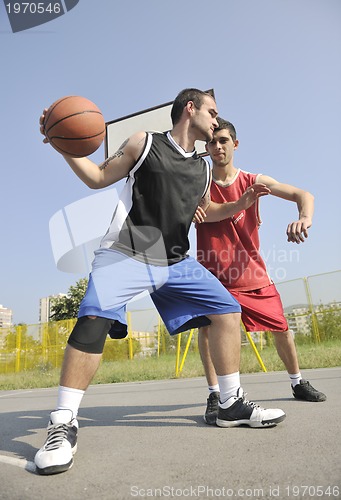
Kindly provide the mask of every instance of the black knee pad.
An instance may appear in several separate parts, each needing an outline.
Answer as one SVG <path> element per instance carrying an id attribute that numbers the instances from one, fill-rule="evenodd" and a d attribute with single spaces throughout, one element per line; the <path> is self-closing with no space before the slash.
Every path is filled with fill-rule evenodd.
<path id="1" fill-rule="evenodd" d="M 101 354 L 103 351 L 106 337 L 114 321 L 106 318 L 98 317 L 92 319 L 87 316 L 85 316 L 78 319 L 72 331 L 68 340 L 68 344 L 69 344 L 76 349 L 84 352 L 96 354 Z"/>
<path id="2" fill-rule="evenodd" d="M 111 327 L 108 333 L 111 338 L 114 339 L 121 339 L 125 338 L 128 334 L 127 325 L 122 323 L 117 320 L 113 320 L 111 324 Z"/>

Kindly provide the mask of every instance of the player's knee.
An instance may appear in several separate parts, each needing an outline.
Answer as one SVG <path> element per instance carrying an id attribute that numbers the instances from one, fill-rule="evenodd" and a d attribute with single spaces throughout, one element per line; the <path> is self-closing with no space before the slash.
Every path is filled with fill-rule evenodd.
<path id="1" fill-rule="evenodd" d="M 227 325 L 239 325 L 241 317 L 241 314 L 238 312 L 232 312 L 234 313 L 229 313 L 213 315 L 208 316 L 211 321 L 212 325 L 219 326 L 223 327 Z"/>
<path id="2" fill-rule="evenodd" d="M 279 341 L 286 342 L 293 340 L 293 338 L 292 334 L 290 330 L 285 330 L 287 331 L 273 331 L 272 333 L 275 340 L 275 341 Z"/>
<path id="3" fill-rule="evenodd" d="M 69 344 L 76 349 L 81 351 L 93 354 L 101 354 L 103 351 L 106 337 L 112 325 L 113 321 L 109 319 L 95 316 L 85 316 L 78 319 L 68 340 Z"/>

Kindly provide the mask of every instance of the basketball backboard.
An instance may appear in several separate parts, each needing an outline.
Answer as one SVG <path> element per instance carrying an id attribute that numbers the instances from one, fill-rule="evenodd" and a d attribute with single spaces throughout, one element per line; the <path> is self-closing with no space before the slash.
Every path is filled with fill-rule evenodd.
<path id="1" fill-rule="evenodd" d="M 107 158 L 116 152 L 124 141 L 133 134 L 139 131 L 155 131 L 164 132 L 170 130 L 172 126 L 171 118 L 170 114 L 173 101 L 144 110 L 106 123 L 105 154 Z M 197 153 L 203 156 L 207 155 L 204 141 L 196 141 L 196 147 Z M 210 89 L 206 91 L 214 97 L 214 89 Z"/>

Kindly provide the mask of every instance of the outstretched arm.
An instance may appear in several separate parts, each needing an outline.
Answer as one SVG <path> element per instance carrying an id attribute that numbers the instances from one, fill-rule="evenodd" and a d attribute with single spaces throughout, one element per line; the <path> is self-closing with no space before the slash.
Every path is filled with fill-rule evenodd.
<path id="1" fill-rule="evenodd" d="M 304 242 L 308 235 L 308 229 L 311 228 L 314 209 L 314 198 L 312 194 L 294 186 L 287 184 L 281 183 L 270 177 L 265 175 L 260 175 L 257 179 L 257 183 L 259 182 L 267 186 L 271 190 L 271 194 L 273 195 L 296 203 L 297 205 L 299 219 L 288 224 L 287 229 L 287 237 L 289 242 L 299 243 Z"/>
<path id="2" fill-rule="evenodd" d="M 131 169 L 135 164 L 141 153 L 145 144 L 146 136 L 146 132 L 138 132 L 125 141 L 114 154 L 99 165 L 85 157 L 81 158 L 76 158 L 66 155 L 62 155 L 66 161 L 78 177 L 89 187 L 93 189 L 97 189 L 106 187 L 126 177 Z M 47 109 L 46 108 L 40 118 L 40 131 L 44 136 L 44 127 L 43 125 Z M 44 143 L 49 143 L 48 139 L 45 136 Z"/>
<path id="3" fill-rule="evenodd" d="M 248 208 L 254 204 L 259 197 L 270 194 L 270 189 L 262 183 L 257 183 L 247 188 L 238 201 L 222 203 L 211 202 L 209 190 L 202 199 L 200 204 L 195 213 L 194 218 L 195 222 L 201 223 L 204 222 L 218 222 L 230 217 L 239 212 Z"/>

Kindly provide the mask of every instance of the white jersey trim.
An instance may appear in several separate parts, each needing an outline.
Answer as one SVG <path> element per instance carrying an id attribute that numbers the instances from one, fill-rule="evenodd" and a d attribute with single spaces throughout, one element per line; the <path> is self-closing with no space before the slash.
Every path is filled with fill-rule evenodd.
<path id="1" fill-rule="evenodd" d="M 206 161 L 207 174 L 207 178 L 205 186 L 202 197 L 204 197 L 207 191 L 210 186 L 211 180 L 211 167 L 208 161 L 204 158 L 205 163 Z"/>
<path id="2" fill-rule="evenodd" d="M 181 155 L 187 158 L 191 157 L 197 152 L 194 150 L 191 152 L 186 152 L 173 138 L 169 130 L 166 135 L 168 139 L 175 149 L 177 149 Z"/>
<path id="3" fill-rule="evenodd" d="M 148 154 L 152 144 L 152 134 L 147 132 L 146 146 L 141 156 L 133 168 L 129 172 L 126 183 L 121 193 L 120 198 L 113 216 L 111 223 L 107 232 L 103 238 L 100 245 L 101 248 L 109 248 L 115 242 L 132 207 L 133 201 L 133 188 L 135 181 L 135 174 L 142 164 Z"/>

